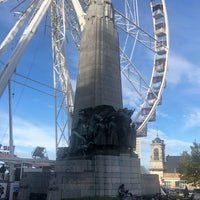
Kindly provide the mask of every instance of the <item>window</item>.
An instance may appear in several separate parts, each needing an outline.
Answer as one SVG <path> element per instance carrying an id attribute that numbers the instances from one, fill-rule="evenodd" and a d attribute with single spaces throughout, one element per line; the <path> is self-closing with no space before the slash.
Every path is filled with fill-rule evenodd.
<path id="1" fill-rule="evenodd" d="M 170 188 L 171 186 L 170 185 L 170 181 L 164 181 L 164 185 L 166 188 Z"/>
<path id="2" fill-rule="evenodd" d="M 180 182 L 179 181 L 175 181 L 175 187 L 179 187 L 178 188 L 180 187 Z"/>
<path id="3" fill-rule="evenodd" d="M 154 160 L 159 160 L 159 151 L 156 147 L 154 150 Z"/>

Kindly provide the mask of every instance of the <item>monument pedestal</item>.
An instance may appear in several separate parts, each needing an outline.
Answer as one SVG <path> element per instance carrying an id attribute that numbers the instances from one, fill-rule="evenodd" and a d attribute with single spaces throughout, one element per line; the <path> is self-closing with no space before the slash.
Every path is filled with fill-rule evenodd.
<path id="1" fill-rule="evenodd" d="M 81 36 L 80 55 L 73 114 L 72 127 L 69 146 L 59 154 L 59 150 L 57 153 L 59 159 L 55 165 L 55 175 L 50 182 L 47 200 L 58 200 L 70 198 L 90 196 L 118 196 L 118 186 L 123 183 L 128 188 L 130 192 L 136 195 L 141 195 L 141 185 L 140 162 L 136 154 L 130 154 L 135 147 L 136 131 L 131 118 L 133 111 L 123 107 L 122 96 L 119 42 L 118 33 L 115 26 L 113 5 L 111 0 L 90 0 L 85 19 L 85 24 Z"/>
<path id="2" fill-rule="evenodd" d="M 140 161 L 136 154 L 131 155 L 129 154 L 121 154 L 117 156 L 109 155 L 96 155 L 89 159 L 68 159 L 56 162 L 55 167 L 55 175 L 50 182 L 48 194 L 48 200 L 58 200 L 62 199 L 83 197 L 90 196 L 118 196 L 118 189 L 119 185 L 123 183 L 130 192 L 135 195 L 141 195 L 141 182 L 140 165 Z"/>

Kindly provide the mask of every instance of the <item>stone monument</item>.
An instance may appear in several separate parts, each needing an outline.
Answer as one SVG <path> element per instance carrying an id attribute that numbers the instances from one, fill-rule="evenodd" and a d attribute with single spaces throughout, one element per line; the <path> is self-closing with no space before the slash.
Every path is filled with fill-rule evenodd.
<path id="1" fill-rule="evenodd" d="M 82 35 L 80 51 L 80 57 L 75 98 L 74 114 L 73 118 L 72 131 L 69 147 L 62 148 L 58 151 L 54 176 L 50 182 L 48 194 L 48 200 L 56 200 L 79 197 L 90 196 L 118 196 L 118 186 L 123 183 L 133 194 L 140 195 L 141 191 L 140 168 L 140 161 L 137 156 L 133 151 L 135 147 L 136 134 L 134 126 L 131 122 L 131 117 L 133 111 L 122 107 L 122 96 L 120 66 L 119 43 L 118 34 L 115 27 L 114 20 L 113 9 L 111 0 L 91 0 L 89 6 L 86 17 L 86 23 L 83 30 Z"/>

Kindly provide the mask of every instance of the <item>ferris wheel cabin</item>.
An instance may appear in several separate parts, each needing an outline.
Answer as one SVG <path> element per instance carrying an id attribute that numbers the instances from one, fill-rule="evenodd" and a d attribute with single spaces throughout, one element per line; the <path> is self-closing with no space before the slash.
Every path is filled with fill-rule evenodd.
<path id="1" fill-rule="evenodd" d="M 156 106 L 162 104 L 162 92 L 165 87 L 166 81 L 165 82 L 166 77 L 168 61 L 169 49 L 169 43 L 168 24 L 166 7 L 165 2 L 164 0 L 151 0 L 150 3 L 151 3 L 152 19 L 153 19 L 155 44 L 154 48 L 155 52 L 154 61 L 154 70 L 153 72 L 151 81 L 150 86 L 147 93 L 145 102 L 142 106 L 141 108 L 140 115 L 141 115 L 140 122 L 142 124 L 141 128 L 142 127 L 147 130 L 145 125 L 144 124 L 147 122 L 155 121 L 156 119 Z M 139 128 L 138 132 L 142 132 L 143 130 Z M 143 136 L 143 132 L 142 135 L 140 136 Z"/>
<path id="2" fill-rule="evenodd" d="M 156 72 L 160 73 L 164 72 L 166 60 L 165 56 L 164 58 L 159 58 L 155 60 L 155 68 Z"/>
<path id="3" fill-rule="evenodd" d="M 153 6 L 153 17 L 156 19 L 163 17 L 164 17 L 163 5 L 161 4 L 157 4 Z"/>
<path id="4" fill-rule="evenodd" d="M 166 26 L 165 22 L 160 22 L 156 24 L 155 27 L 155 33 L 157 37 L 160 37 L 166 35 Z"/>

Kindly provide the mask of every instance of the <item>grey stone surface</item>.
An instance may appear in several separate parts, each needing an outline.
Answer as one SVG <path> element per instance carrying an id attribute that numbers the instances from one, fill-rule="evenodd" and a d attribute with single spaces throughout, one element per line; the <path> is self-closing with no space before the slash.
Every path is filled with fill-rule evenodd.
<path id="1" fill-rule="evenodd" d="M 36 194 L 34 193 L 45 195 L 47 195 L 48 190 L 49 182 L 52 176 L 53 175 L 49 172 L 27 172 L 23 174 L 23 177 L 20 183 L 18 198 L 16 199 L 21 200 L 26 200 L 30 198 L 30 194 L 32 193 Z"/>
<path id="2" fill-rule="evenodd" d="M 38 172 L 36 173 L 26 173 L 20 183 L 20 187 L 19 200 L 25 200 L 29 199 L 31 193 L 47 194 L 47 200 L 59 200 L 63 198 L 70 198 L 92 196 L 118 196 L 118 188 L 120 184 L 124 183 L 131 193 L 136 195 L 153 194 L 157 193 L 159 190 L 159 183 L 157 175 L 145 174 L 140 174 L 140 160 L 136 157 L 131 156 L 127 154 L 122 154 L 118 156 L 99 155 L 87 160 L 80 159 L 57 161 L 55 167 L 55 173 Z M 125 160 L 128 167 L 124 166 L 120 161 Z M 107 169 L 119 169 L 119 171 L 117 172 L 110 170 L 107 173 Z M 114 160 L 116 162 L 107 162 L 110 160 Z M 71 167 L 66 168 L 68 164 Z"/>
<path id="3" fill-rule="evenodd" d="M 138 195 L 141 195 L 141 188 L 140 167 L 140 163 L 138 157 L 133 157 L 128 154 L 123 154 L 118 156 L 102 155 L 97 155 L 90 159 L 86 160 L 82 160 L 78 159 L 76 160 L 60 161 L 56 163 L 56 175 L 51 182 L 49 188 L 53 188 L 53 184 L 57 184 L 57 190 L 49 190 L 48 196 L 49 200 L 55 200 L 56 192 L 60 199 L 60 193 L 62 198 L 71 198 L 89 196 L 96 196 L 94 195 L 103 196 L 118 196 L 118 188 L 120 184 L 124 183 L 131 193 Z M 65 172 L 64 167 L 67 163 L 71 166 L 68 170 L 68 172 Z M 82 163 L 86 163 L 80 168 L 76 167 L 81 165 Z M 121 167 L 121 161 L 126 161 Z M 55 199 L 50 199 L 52 195 Z M 134 164 L 132 163 L 137 163 L 138 165 Z M 114 162 L 109 162 L 113 160 Z M 136 173 L 132 172 L 135 171 Z M 90 171 L 87 170 L 90 169 Z"/>
<path id="4" fill-rule="evenodd" d="M 160 192 L 160 188 L 159 179 L 158 175 L 152 174 L 141 174 L 141 178 L 142 190 L 142 194 L 155 194 Z"/>
<path id="5" fill-rule="evenodd" d="M 111 1 L 105 0 L 91 0 L 86 19 L 86 24 L 82 33 L 80 52 L 80 58 L 76 89 L 74 111 L 73 128 L 78 121 L 78 112 L 83 109 L 90 107 L 94 108 L 98 106 L 105 105 L 112 106 L 115 110 L 122 109 L 122 101 L 121 80 L 120 67 L 119 46 L 118 35 L 113 22 L 113 13 Z M 23 180 L 21 190 L 23 194 L 21 200 L 29 199 L 30 193 L 48 193 L 47 200 L 56 200 L 79 197 L 92 196 L 118 196 L 118 188 L 123 182 L 132 194 L 141 195 L 142 190 L 140 168 L 140 161 L 137 156 L 132 156 L 128 153 L 124 154 L 117 152 L 116 155 L 93 155 L 89 159 L 79 158 L 70 158 L 56 162 L 54 175 L 49 182 L 50 176 L 44 173 L 27 175 Z M 98 139 L 101 139 L 100 145 L 113 145 L 112 138 L 108 141 L 102 139 L 103 135 Z M 72 137 L 74 147 L 81 144 L 83 141 L 77 139 Z M 129 134 L 128 131 L 121 130 L 121 135 Z M 124 137 L 120 137 L 120 141 L 125 144 Z M 102 134 L 106 134 L 105 130 Z"/>
<path id="6" fill-rule="evenodd" d="M 21 194 L 19 200 L 29 199 L 30 193 L 48 193 L 47 200 L 58 200 L 70 198 L 92 196 L 118 196 L 118 186 L 123 183 L 129 190 L 133 194 L 138 195 L 145 194 L 147 188 L 143 184 L 149 185 L 148 181 L 155 182 L 155 179 L 150 176 L 145 177 L 143 174 L 141 181 L 140 166 L 140 161 L 136 155 L 127 153 L 127 148 L 126 150 L 114 152 L 113 147 L 113 137 L 105 137 L 105 134 L 112 133 L 104 130 L 99 136 L 99 140 L 102 140 L 98 144 L 103 153 L 99 151 L 95 154 L 90 154 L 87 160 L 84 156 L 77 158 L 68 157 L 65 159 L 56 161 L 55 168 L 55 172 L 51 178 L 44 173 L 36 174 L 30 174 L 23 178 L 21 182 Z M 91 0 L 89 8 L 86 17 L 86 24 L 82 33 L 80 52 L 80 58 L 76 89 L 73 122 L 73 128 L 75 128 L 78 121 L 78 114 L 80 110 L 88 108 L 93 108 L 106 105 L 111 106 L 116 110 L 122 109 L 122 99 L 121 80 L 120 67 L 119 46 L 118 35 L 113 22 L 113 12 L 111 0 Z M 122 137 L 130 133 L 120 125 L 120 148 L 125 145 L 128 137 Z M 78 139 L 72 134 L 71 142 L 73 141 L 74 148 L 79 147 L 83 144 L 83 140 Z M 91 127 L 81 127 L 80 135 L 86 132 L 83 130 Z M 109 150 L 105 153 L 102 149 L 106 148 L 109 144 Z M 103 126 L 107 123 L 99 124 Z M 132 140 L 128 140 L 132 145 Z M 92 133 L 97 134 L 94 130 Z M 111 131 L 115 134 L 117 132 Z M 65 153 L 69 150 L 67 148 Z M 122 154 L 119 153 L 126 152 Z"/>
<path id="7" fill-rule="evenodd" d="M 80 52 L 79 68 L 78 73 L 77 81 L 75 98 L 74 123 L 76 123 L 76 119 L 78 115 L 78 111 L 85 108 L 90 107 L 94 107 L 100 105 L 110 105 L 117 109 L 122 108 L 122 95 L 121 84 L 120 65 L 119 48 L 118 35 L 116 29 L 114 28 L 112 8 L 108 1 L 103 1 L 100 3 L 91 0 L 91 4 L 89 7 L 86 18 L 86 24 L 82 33 Z"/>

